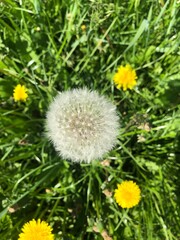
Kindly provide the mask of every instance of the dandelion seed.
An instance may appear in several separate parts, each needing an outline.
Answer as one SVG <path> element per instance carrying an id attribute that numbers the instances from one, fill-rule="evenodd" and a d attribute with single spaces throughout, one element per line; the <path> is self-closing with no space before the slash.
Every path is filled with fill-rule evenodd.
<path id="1" fill-rule="evenodd" d="M 113 79 L 115 84 L 118 89 L 120 89 L 122 87 L 125 92 L 127 89 L 131 89 L 138 83 L 136 82 L 137 76 L 135 70 L 133 69 L 132 68 L 128 63 L 124 68 L 124 66 L 120 66 L 118 69 L 117 73 L 115 74 Z"/>
<path id="2" fill-rule="evenodd" d="M 26 87 L 23 85 L 18 84 L 15 88 L 14 90 L 13 97 L 15 101 L 19 101 L 23 100 L 21 101 L 26 101 L 26 100 L 28 96 Z"/>
<path id="3" fill-rule="evenodd" d="M 139 203 L 141 197 L 140 194 L 141 193 L 140 189 L 137 184 L 132 181 L 125 181 L 120 184 L 118 184 L 118 188 L 115 190 L 115 194 L 114 195 L 115 199 L 119 206 L 121 206 L 123 208 L 131 208 L 135 206 Z"/>
<path id="4" fill-rule="evenodd" d="M 83 161 L 89 163 L 94 159 L 98 159 L 103 157 L 103 155 L 113 148 L 116 143 L 117 139 L 119 124 L 119 119 L 117 115 L 115 106 L 104 97 L 99 95 L 94 91 L 90 91 L 85 88 L 83 89 L 76 89 L 64 92 L 58 94 L 50 105 L 47 115 L 47 130 L 49 139 L 53 142 L 55 148 L 63 158 L 71 160 L 75 162 L 81 162 Z"/>
<path id="5" fill-rule="evenodd" d="M 54 240 L 54 235 L 50 232 L 52 232 L 52 228 L 44 221 L 41 221 L 39 218 L 37 221 L 33 219 L 34 220 L 32 220 L 25 224 L 24 225 L 22 229 L 22 233 L 20 233 L 18 240 Z"/>

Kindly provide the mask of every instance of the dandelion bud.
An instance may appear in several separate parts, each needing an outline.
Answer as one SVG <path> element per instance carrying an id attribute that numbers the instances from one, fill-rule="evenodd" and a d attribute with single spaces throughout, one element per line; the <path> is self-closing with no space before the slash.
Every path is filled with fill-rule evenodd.
<path id="1" fill-rule="evenodd" d="M 102 158 L 104 154 L 111 150 L 116 143 L 119 125 L 119 119 L 117 115 L 115 106 L 104 97 L 99 95 L 97 92 L 89 90 L 85 88 L 83 89 L 76 89 L 64 92 L 58 94 L 50 105 L 47 115 L 47 120 L 46 120 L 49 139 L 53 142 L 55 148 L 63 158 L 71 160 L 75 162 L 81 162 L 83 161 L 89 163 L 94 159 Z"/>

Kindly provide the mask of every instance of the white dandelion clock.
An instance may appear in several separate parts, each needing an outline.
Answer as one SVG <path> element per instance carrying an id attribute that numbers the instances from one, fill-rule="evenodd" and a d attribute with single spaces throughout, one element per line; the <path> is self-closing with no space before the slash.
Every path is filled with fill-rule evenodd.
<path id="1" fill-rule="evenodd" d="M 91 91 L 85 88 L 83 89 L 76 89 L 59 93 L 51 104 L 47 113 L 47 130 L 49 139 L 53 142 L 55 148 L 63 158 L 71 160 L 75 162 L 85 162 L 89 163 L 95 159 L 101 159 L 103 155 L 112 149 L 116 143 L 117 139 L 119 124 L 119 119 L 117 115 L 115 106 L 104 97 L 99 95 L 96 91 Z"/>

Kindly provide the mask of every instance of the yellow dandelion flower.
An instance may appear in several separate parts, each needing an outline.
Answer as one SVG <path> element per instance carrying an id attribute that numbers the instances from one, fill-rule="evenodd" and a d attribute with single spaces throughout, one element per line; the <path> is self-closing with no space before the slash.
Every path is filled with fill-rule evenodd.
<path id="1" fill-rule="evenodd" d="M 54 235 L 50 232 L 52 232 L 52 228 L 44 221 L 41 221 L 39 218 L 37 221 L 33 219 L 34 220 L 32 220 L 25 224 L 24 225 L 22 229 L 22 233 L 20 233 L 18 240 L 54 240 Z"/>
<path id="2" fill-rule="evenodd" d="M 86 25 L 81 25 L 81 30 L 84 31 L 86 30 Z"/>
<path id="3" fill-rule="evenodd" d="M 118 188 L 115 190 L 115 194 L 114 195 L 115 199 L 119 206 L 121 206 L 123 208 L 131 208 L 138 204 L 140 200 L 141 196 L 140 195 L 141 192 L 140 189 L 137 184 L 132 181 L 125 181 L 120 184 L 118 184 Z"/>
<path id="4" fill-rule="evenodd" d="M 23 100 L 21 101 L 26 101 L 26 100 L 28 96 L 27 92 L 27 88 L 23 85 L 18 84 L 15 88 L 14 91 L 13 96 L 15 101 L 19 101 Z"/>
<path id="5" fill-rule="evenodd" d="M 115 84 L 118 89 L 120 89 L 122 87 L 125 92 L 128 88 L 131 89 L 137 84 L 136 80 L 137 78 L 136 71 L 133 69 L 132 68 L 128 63 L 126 66 L 120 66 L 118 69 L 117 73 L 115 74 L 113 79 Z"/>

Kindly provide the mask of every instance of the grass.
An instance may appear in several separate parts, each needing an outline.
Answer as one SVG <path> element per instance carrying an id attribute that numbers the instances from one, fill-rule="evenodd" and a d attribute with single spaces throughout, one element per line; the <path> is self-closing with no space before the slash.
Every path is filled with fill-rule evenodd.
<path id="1" fill-rule="evenodd" d="M 47 1 L 33 0 L 29 1 L 1 0 L 0 5 L 0 117 L 0 199 L 2 203 L 0 210 L 0 240 L 14 240 L 18 238 L 22 225 L 33 218 L 42 218 L 52 226 L 55 239 L 82 239 L 91 240 L 95 239 L 134 240 L 180 240 L 180 183 L 179 179 L 180 163 L 180 134 L 179 130 L 180 120 L 179 96 L 180 88 L 180 52 L 179 48 L 180 36 L 178 27 L 180 23 L 178 16 L 179 12 L 179 1 L 174 0 L 160 1 L 153 0 L 141 1 L 137 0 L 109 1 L 53 0 Z M 94 89 L 108 97 L 116 104 L 121 123 L 118 145 L 105 157 L 106 161 L 96 161 L 91 164 L 74 164 L 58 157 L 52 145 L 45 137 L 44 125 L 47 108 L 57 92 L 84 86 Z M 124 210 L 117 205 L 113 196 L 117 183 L 127 179 L 136 181 L 142 192 L 142 199 L 138 206 L 128 210 Z M 115 88 L 112 80 L 117 67 L 127 63 L 131 64 L 136 70 L 138 77 L 138 84 L 135 90 L 124 92 Z M 28 89 L 29 97 L 25 103 L 15 102 L 12 97 L 14 87 L 19 83 L 24 84 Z M 85 24 L 85 29 L 80 27 Z"/>

